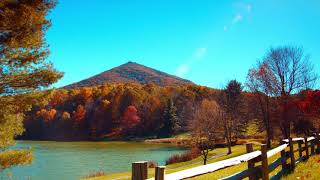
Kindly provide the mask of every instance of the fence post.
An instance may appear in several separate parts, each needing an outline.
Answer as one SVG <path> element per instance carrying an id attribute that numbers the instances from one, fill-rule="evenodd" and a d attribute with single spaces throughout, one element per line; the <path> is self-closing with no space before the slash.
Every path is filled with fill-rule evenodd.
<path id="1" fill-rule="evenodd" d="M 289 140 L 290 154 L 290 160 L 291 160 L 290 164 L 291 170 L 294 170 L 295 166 L 295 162 L 294 151 L 292 138 L 290 136 Z"/>
<path id="2" fill-rule="evenodd" d="M 299 153 L 299 158 L 303 157 L 302 156 L 302 151 L 303 153 L 302 146 L 302 141 L 298 141 L 298 145 L 299 151 L 298 149 Z"/>
<path id="3" fill-rule="evenodd" d="M 311 140 L 310 144 L 311 142 L 311 151 L 310 155 L 314 154 L 315 150 L 315 140 Z"/>
<path id="4" fill-rule="evenodd" d="M 155 169 L 155 180 L 164 180 L 165 172 L 165 166 L 157 166 Z"/>
<path id="5" fill-rule="evenodd" d="M 319 154 L 320 152 L 320 137 L 318 132 L 316 132 L 316 145 L 317 143 L 316 153 Z"/>
<path id="6" fill-rule="evenodd" d="M 269 180 L 269 174 L 268 163 L 267 150 L 267 146 L 266 144 L 262 144 L 261 147 L 261 158 L 262 164 L 261 168 L 262 172 L 261 175 L 262 173 L 262 180 Z"/>
<path id="7" fill-rule="evenodd" d="M 307 137 L 304 138 L 305 143 L 305 147 L 306 157 L 307 160 L 309 157 L 309 150 Z"/>
<path id="8" fill-rule="evenodd" d="M 285 149 L 280 152 L 282 160 L 283 159 L 284 159 L 281 164 L 282 168 L 283 173 L 284 172 L 287 172 L 288 165 L 287 162 L 287 154 Z"/>
<path id="9" fill-rule="evenodd" d="M 146 180 L 148 175 L 148 165 L 147 161 L 139 161 L 141 162 L 136 162 L 132 163 L 132 180 Z"/>
<path id="10" fill-rule="evenodd" d="M 247 145 L 246 143 L 246 152 L 249 153 L 253 152 L 253 145 L 252 143 L 248 143 Z M 252 159 L 248 161 L 248 169 L 253 168 L 254 168 L 255 164 L 255 163 L 254 159 Z M 251 175 L 250 177 L 249 175 L 249 180 L 254 180 L 256 179 L 255 175 Z"/>

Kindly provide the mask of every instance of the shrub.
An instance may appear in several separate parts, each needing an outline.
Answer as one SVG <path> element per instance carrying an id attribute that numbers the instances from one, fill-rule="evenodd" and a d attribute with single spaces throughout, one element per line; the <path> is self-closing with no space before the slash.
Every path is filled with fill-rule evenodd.
<path id="1" fill-rule="evenodd" d="M 99 172 L 95 172 L 88 175 L 83 178 L 91 178 L 103 176 L 106 176 L 106 173 L 102 171 L 97 171 Z"/>
<path id="2" fill-rule="evenodd" d="M 176 163 L 189 161 L 196 158 L 201 155 L 201 153 L 199 149 L 195 148 L 193 149 L 192 149 L 180 155 L 178 154 L 173 155 L 166 160 L 166 165 L 172 164 Z"/>
<path id="3" fill-rule="evenodd" d="M 148 168 L 154 168 L 158 166 L 157 162 L 153 161 L 149 161 L 148 164 Z"/>
<path id="4" fill-rule="evenodd" d="M 31 163 L 33 159 L 32 152 L 28 150 L 7 150 L 9 151 L 0 152 L 0 171 L 6 169 L 6 168 L 10 168 L 14 166 L 31 164 Z"/>

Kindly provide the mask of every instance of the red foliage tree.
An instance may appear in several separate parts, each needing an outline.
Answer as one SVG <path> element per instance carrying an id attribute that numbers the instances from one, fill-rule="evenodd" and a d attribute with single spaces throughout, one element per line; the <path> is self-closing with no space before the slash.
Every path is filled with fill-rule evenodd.
<path id="1" fill-rule="evenodd" d="M 304 99 L 300 101 L 299 106 L 300 109 L 305 113 L 310 116 L 320 116 L 320 90 L 317 90 L 313 91 L 308 91 Z"/>
<path id="2" fill-rule="evenodd" d="M 134 127 L 140 122 L 140 118 L 137 114 L 138 112 L 136 108 L 137 107 L 130 105 L 132 106 L 128 106 L 124 112 L 123 115 L 121 123 L 121 127 L 122 127 L 124 131 L 126 131 Z"/>
<path id="3" fill-rule="evenodd" d="M 319 122 L 320 114 L 320 91 L 318 90 L 312 91 L 308 90 L 300 93 L 301 96 L 297 98 L 297 100 L 290 107 L 291 110 L 296 117 L 296 120 L 294 126 L 295 131 L 299 133 L 303 133 L 306 135 L 310 135 L 311 132 L 318 131 L 320 130 Z M 295 117 L 291 117 L 292 119 Z"/>

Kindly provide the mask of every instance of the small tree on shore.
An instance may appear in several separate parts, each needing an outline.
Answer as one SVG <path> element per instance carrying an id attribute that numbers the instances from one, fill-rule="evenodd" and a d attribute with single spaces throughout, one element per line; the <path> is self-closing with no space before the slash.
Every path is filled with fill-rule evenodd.
<path id="1" fill-rule="evenodd" d="M 209 152 L 215 148 L 215 144 L 223 137 L 223 133 L 221 117 L 220 111 L 221 111 L 218 105 L 215 101 L 211 101 L 206 99 L 202 101 L 200 106 L 196 112 L 194 121 L 192 121 L 190 126 L 192 131 L 193 143 L 193 145 L 201 151 L 201 157 L 202 155 L 204 165 L 207 163 Z"/>
<path id="2" fill-rule="evenodd" d="M 244 125 L 240 120 L 239 116 L 240 114 L 240 110 L 242 103 L 242 97 L 241 95 L 242 91 L 242 87 L 241 83 L 235 80 L 231 80 L 227 85 L 225 88 L 221 93 L 219 97 L 219 103 L 222 108 L 223 108 L 223 113 L 221 110 L 221 116 L 223 120 L 224 134 L 224 136 L 227 142 L 228 150 L 228 154 L 232 154 L 231 146 L 232 138 L 234 134 L 236 138 L 244 129 Z"/>
<path id="3" fill-rule="evenodd" d="M 269 78 L 271 77 L 270 72 L 267 68 L 268 67 L 264 66 L 258 65 L 258 68 L 255 68 L 249 69 L 247 77 L 246 85 L 251 92 L 253 93 L 254 97 L 252 105 L 252 109 L 257 109 L 257 110 L 254 116 L 257 118 L 262 119 L 263 128 L 266 132 L 266 136 L 267 148 L 271 148 L 272 133 L 271 126 L 271 109 L 272 105 L 271 104 L 272 102 L 270 97 L 273 95 Z"/>

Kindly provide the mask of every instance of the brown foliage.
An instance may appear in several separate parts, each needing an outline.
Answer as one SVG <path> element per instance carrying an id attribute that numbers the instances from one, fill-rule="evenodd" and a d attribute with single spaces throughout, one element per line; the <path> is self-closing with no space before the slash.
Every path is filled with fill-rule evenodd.
<path id="1" fill-rule="evenodd" d="M 216 144 L 221 138 L 224 135 L 222 114 L 220 113 L 222 112 L 218 104 L 214 101 L 210 101 L 206 99 L 204 99 L 201 104 L 199 108 L 197 110 L 195 115 L 195 119 L 191 124 L 190 126 L 192 131 L 193 139 L 193 143 L 195 147 L 201 151 L 201 154 L 204 161 L 204 164 L 206 164 L 209 152 L 210 151 L 214 149 Z"/>
<path id="2" fill-rule="evenodd" d="M 148 161 L 148 168 L 154 168 L 158 166 L 158 163 L 154 161 Z"/>
<path id="3" fill-rule="evenodd" d="M 166 165 L 168 165 L 176 163 L 189 161 L 198 157 L 201 155 L 201 151 L 199 149 L 195 148 L 194 148 L 190 150 L 185 152 L 186 153 L 173 155 L 166 160 Z"/>

